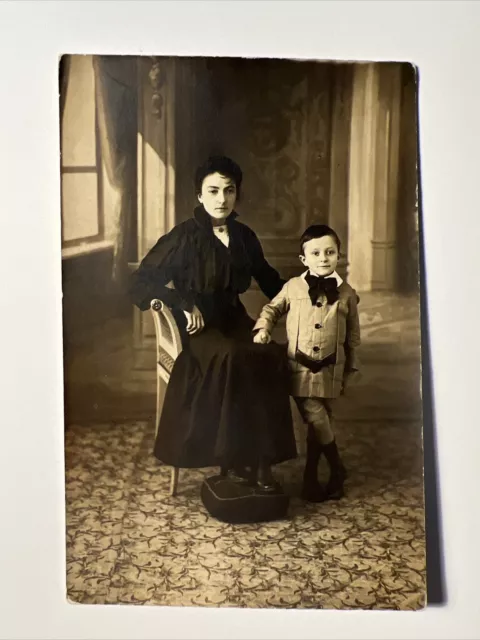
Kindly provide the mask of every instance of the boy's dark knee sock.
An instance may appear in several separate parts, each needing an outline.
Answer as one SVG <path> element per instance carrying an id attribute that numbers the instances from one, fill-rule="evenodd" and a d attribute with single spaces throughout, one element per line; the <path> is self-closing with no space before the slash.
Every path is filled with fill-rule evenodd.
<path id="1" fill-rule="evenodd" d="M 306 462 L 304 470 L 303 479 L 302 497 L 307 500 L 313 502 L 323 502 L 327 497 L 325 489 L 320 483 L 318 479 L 318 466 L 322 452 L 322 446 L 317 440 L 313 427 L 309 426 L 309 431 L 307 439 L 307 449 Z"/>
<path id="2" fill-rule="evenodd" d="M 322 449 L 330 468 L 330 477 L 326 488 L 329 493 L 334 493 L 343 494 L 343 484 L 346 478 L 346 471 L 341 459 L 335 439 L 327 445 L 323 445 Z"/>
<path id="3" fill-rule="evenodd" d="M 310 424 L 308 426 L 306 462 L 304 472 L 304 479 L 312 481 L 318 479 L 318 467 L 323 448 L 317 440 L 314 428 Z"/>

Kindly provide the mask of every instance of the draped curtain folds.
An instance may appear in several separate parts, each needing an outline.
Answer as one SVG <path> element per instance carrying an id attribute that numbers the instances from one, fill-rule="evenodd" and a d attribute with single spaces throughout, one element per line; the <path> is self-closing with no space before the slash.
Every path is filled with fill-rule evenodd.
<path id="1" fill-rule="evenodd" d="M 126 56 L 93 56 L 98 128 L 102 160 L 110 186 L 115 193 L 105 229 L 105 236 L 114 243 L 114 251 L 112 280 L 121 287 L 125 284 L 128 271 L 128 262 L 131 258 L 135 236 L 136 203 L 137 119 L 136 63 L 134 58 Z"/>

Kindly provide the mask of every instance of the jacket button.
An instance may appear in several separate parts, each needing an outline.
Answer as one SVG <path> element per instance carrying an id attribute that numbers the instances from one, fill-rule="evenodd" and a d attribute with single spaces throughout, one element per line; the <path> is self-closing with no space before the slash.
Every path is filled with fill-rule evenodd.
<path id="1" fill-rule="evenodd" d="M 315 326 L 316 329 L 319 329 L 323 326 L 319 323 L 316 323 Z"/>
<path id="2" fill-rule="evenodd" d="M 313 347 L 313 351 L 316 352 L 318 352 L 320 350 L 318 346 L 314 346 L 316 347 Z"/>
<path id="3" fill-rule="evenodd" d="M 317 302 L 316 305 L 318 307 L 322 307 L 322 303 L 321 302 Z"/>

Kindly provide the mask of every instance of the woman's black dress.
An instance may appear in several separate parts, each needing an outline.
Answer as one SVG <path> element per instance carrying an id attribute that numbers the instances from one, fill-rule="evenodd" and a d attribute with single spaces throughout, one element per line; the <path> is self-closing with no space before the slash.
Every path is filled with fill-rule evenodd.
<path id="1" fill-rule="evenodd" d="M 289 400 L 289 382 L 285 348 L 277 344 L 261 345 L 253 343 L 253 324 L 238 296 L 248 289 L 253 276 L 269 300 L 279 292 L 284 282 L 276 271 L 265 260 L 261 246 L 255 234 L 250 228 L 236 220 L 238 214 L 232 213 L 227 219 L 230 241 L 228 248 L 214 235 L 210 216 L 202 206 L 195 209 L 193 218 L 181 223 L 158 241 L 134 273 L 131 289 L 132 301 L 142 310 L 148 310 L 152 298 L 158 298 L 173 310 L 182 334 L 184 348 L 175 363 L 167 389 L 154 450 L 156 457 L 166 464 L 181 467 L 252 465 L 261 461 L 274 464 L 296 457 L 296 449 Z M 195 304 L 202 313 L 206 327 L 197 335 L 187 336 L 184 310 L 191 311 Z"/>

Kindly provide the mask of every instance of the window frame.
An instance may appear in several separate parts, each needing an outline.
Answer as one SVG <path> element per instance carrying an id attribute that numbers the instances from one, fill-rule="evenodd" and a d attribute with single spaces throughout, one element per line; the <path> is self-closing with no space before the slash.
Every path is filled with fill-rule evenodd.
<path id="1" fill-rule="evenodd" d="M 105 224 L 103 194 L 103 160 L 101 150 L 98 116 L 98 105 L 96 97 L 96 80 L 94 71 L 92 67 L 94 84 L 93 92 L 94 108 L 94 127 L 95 149 L 95 165 L 63 165 L 62 159 L 60 163 L 61 183 L 61 237 L 62 257 L 67 257 L 78 253 L 82 253 L 101 248 L 105 245 Z M 97 178 L 97 215 L 98 233 L 94 235 L 90 235 L 69 240 L 65 240 L 64 233 L 63 181 L 63 176 L 67 174 L 94 174 Z M 76 247 L 80 250 L 77 252 L 73 251 Z"/>

